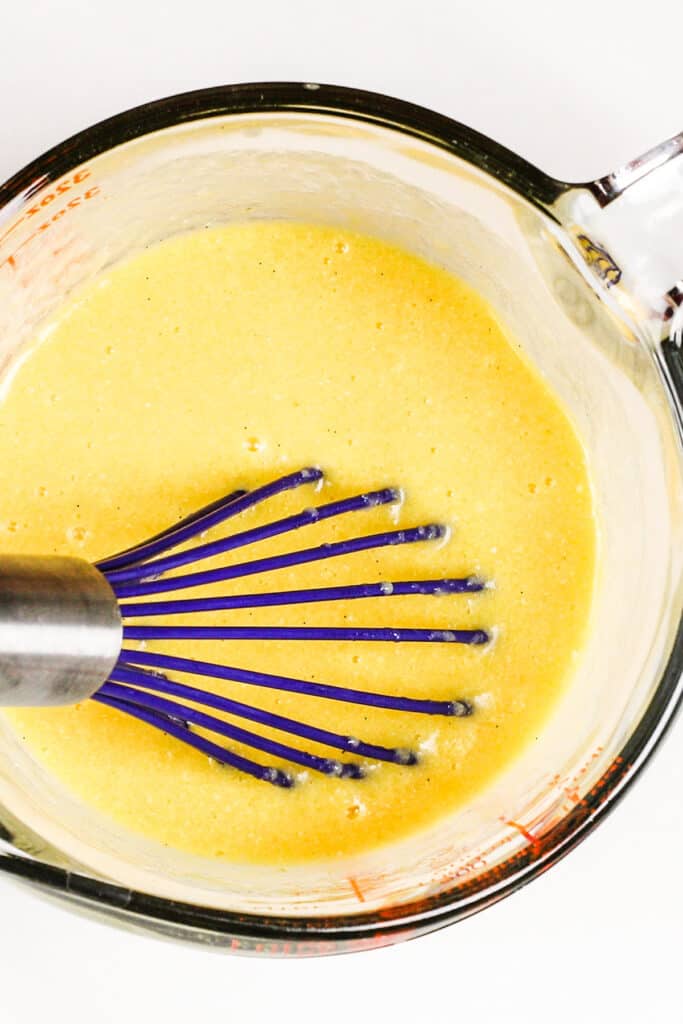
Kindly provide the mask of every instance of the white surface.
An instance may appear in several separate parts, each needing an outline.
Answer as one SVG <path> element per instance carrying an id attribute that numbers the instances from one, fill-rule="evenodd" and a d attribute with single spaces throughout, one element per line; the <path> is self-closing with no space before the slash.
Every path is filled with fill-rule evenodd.
<path id="1" fill-rule="evenodd" d="M 0 180 L 51 145 L 88 124 L 134 104 L 187 89 L 233 81 L 287 79 L 336 82 L 387 92 L 446 112 L 507 144 L 556 176 L 577 180 L 602 174 L 682 128 L 683 106 L 675 38 L 681 0 L 610 3 L 492 2 L 369 0 L 329 4 L 304 0 L 263 0 L 259 3 L 118 0 L 105 6 L 97 0 L 6 0 L 0 6 Z M 413 943 L 352 957 L 291 962 L 245 960 L 133 937 L 67 914 L 0 878 L 0 1022 L 99 1024 L 127 1020 L 256 1022 L 426 1021 L 591 1022 L 681 1021 L 678 979 L 683 887 L 678 871 L 683 851 L 683 768 L 677 748 L 683 732 L 680 720 L 654 763 L 612 817 L 570 857 L 519 894 L 465 923 Z"/>

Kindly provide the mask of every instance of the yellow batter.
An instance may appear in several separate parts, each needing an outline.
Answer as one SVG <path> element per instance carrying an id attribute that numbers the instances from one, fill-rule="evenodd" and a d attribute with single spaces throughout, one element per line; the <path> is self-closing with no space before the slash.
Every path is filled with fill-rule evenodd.
<path id="1" fill-rule="evenodd" d="M 484 301 L 452 276 L 380 241 L 327 228 L 284 223 L 254 223 L 214 229 L 167 241 L 108 273 L 64 309 L 16 373 L 3 401 L 0 419 L 0 549 L 9 552 L 60 552 L 96 559 L 131 545 L 238 485 L 254 486 L 310 463 L 324 466 L 330 480 L 318 496 L 310 486 L 243 515 L 229 530 L 242 529 L 313 504 L 395 483 L 407 489 L 400 524 L 442 521 L 454 527 L 450 543 L 411 545 L 293 569 L 270 578 L 271 589 L 481 573 L 496 587 L 472 596 L 407 597 L 215 614 L 219 623 L 494 627 L 498 637 L 490 649 L 442 645 L 327 643 L 173 643 L 166 650 L 272 672 L 414 696 L 471 699 L 476 711 L 467 719 L 404 715 L 226 683 L 215 685 L 222 692 L 371 742 L 419 748 L 423 756 L 418 768 L 383 765 L 359 782 L 310 774 L 288 792 L 229 770 L 121 713 L 89 702 L 76 708 L 12 712 L 12 721 L 40 761 L 82 799 L 128 828 L 196 854 L 247 862 L 289 862 L 359 851 L 407 835 L 462 805 L 536 736 L 567 679 L 587 625 L 594 574 L 595 526 L 584 454 L 564 411 L 504 334 Z M 308 528 L 306 533 L 259 545 L 258 555 L 393 527 L 389 509 L 380 508 Z M 215 587 L 216 593 L 269 589 L 252 578 Z"/>

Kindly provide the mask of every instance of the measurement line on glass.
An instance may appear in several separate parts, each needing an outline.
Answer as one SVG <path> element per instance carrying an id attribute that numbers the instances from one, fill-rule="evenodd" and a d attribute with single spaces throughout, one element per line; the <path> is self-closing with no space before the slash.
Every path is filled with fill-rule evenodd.
<path id="1" fill-rule="evenodd" d="M 71 196 L 62 207 L 38 224 L 35 230 L 25 238 L 5 257 L 0 259 L 0 270 L 5 266 L 17 269 L 17 256 L 26 246 L 49 230 L 66 216 L 72 214 L 85 203 L 103 194 L 100 185 L 94 184 L 82 192 Z M 47 209 L 62 196 L 69 194 L 74 186 L 90 177 L 91 171 L 82 171 L 74 175 L 72 179 L 65 179 L 56 186 L 54 190 L 45 196 L 21 215 L 18 219 L 0 238 L 0 247 L 2 247 L 11 234 L 21 226 L 32 223 L 32 218 L 36 217 Z"/>

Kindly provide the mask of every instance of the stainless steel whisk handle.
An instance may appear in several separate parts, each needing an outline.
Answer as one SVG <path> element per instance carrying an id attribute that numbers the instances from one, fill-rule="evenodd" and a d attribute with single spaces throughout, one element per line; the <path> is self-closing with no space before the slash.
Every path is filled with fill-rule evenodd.
<path id="1" fill-rule="evenodd" d="M 88 698 L 106 681 L 119 656 L 122 640 L 122 623 L 116 598 L 106 578 L 87 561 L 73 557 L 4 555 L 0 559 L 0 706 L 49 706 L 73 704 Z"/>

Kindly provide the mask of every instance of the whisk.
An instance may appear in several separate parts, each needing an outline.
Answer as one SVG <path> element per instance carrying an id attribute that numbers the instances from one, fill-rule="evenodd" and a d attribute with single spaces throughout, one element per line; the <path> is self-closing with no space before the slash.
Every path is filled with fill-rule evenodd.
<path id="1" fill-rule="evenodd" d="M 237 489 L 142 543 L 94 564 L 71 556 L 0 556 L 0 706 L 46 706 L 74 704 L 89 699 L 131 716 L 183 742 L 220 763 L 280 787 L 290 788 L 296 779 L 291 772 L 250 759 L 209 737 L 205 733 L 327 775 L 360 780 L 364 774 L 364 762 L 383 761 L 405 766 L 417 764 L 417 752 L 400 747 L 386 747 L 290 718 L 180 682 L 175 676 L 203 677 L 406 713 L 462 717 L 472 714 L 472 704 L 464 699 L 437 700 L 398 696 L 273 674 L 131 646 L 131 642 L 175 640 L 336 641 L 484 644 L 491 638 L 484 629 L 451 629 L 281 626 L 167 625 L 167 617 L 222 611 L 409 595 L 467 594 L 481 591 L 486 583 L 475 576 L 192 597 L 192 589 L 252 576 L 264 581 L 284 568 L 348 556 L 355 552 L 444 539 L 448 529 L 438 523 L 395 529 L 212 568 L 186 572 L 184 568 L 335 517 L 402 501 L 402 491 L 392 486 L 324 504 L 220 539 L 203 541 L 208 530 L 285 491 L 322 482 L 322 470 L 310 466 L 250 491 Z M 199 710 L 197 706 L 353 756 L 351 761 L 318 755 Z M 179 599 L 161 597 L 174 591 L 184 591 Z M 163 626 L 145 623 L 163 616 Z M 197 538 L 203 543 L 184 546 Z"/>

